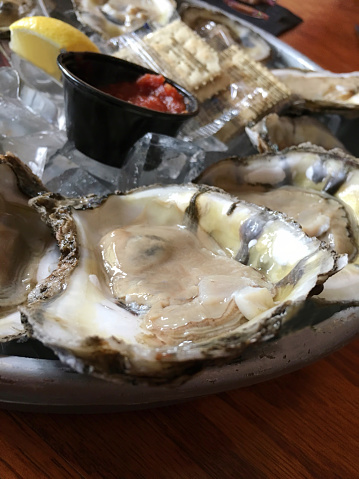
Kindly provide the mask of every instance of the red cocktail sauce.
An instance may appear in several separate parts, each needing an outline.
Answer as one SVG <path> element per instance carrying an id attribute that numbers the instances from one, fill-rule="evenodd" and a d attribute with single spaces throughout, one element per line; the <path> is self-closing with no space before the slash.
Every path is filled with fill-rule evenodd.
<path id="1" fill-rule="evenodd" d="M 162 75 L 149 74 L 145 74 L 133 82 L 121 82 L 99 87 L 102 91 L 120 99 L 139 106 L 162 112 L 179 113 L 184 113 L 187 111 L 183 96 L 175 87 L 166 82 Z"/>

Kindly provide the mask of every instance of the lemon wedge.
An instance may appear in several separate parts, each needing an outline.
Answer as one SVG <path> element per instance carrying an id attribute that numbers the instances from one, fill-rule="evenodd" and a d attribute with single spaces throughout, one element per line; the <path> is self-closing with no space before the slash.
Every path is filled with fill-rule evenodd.
<path id="1" fill-rule="evenodd" d="M 13 52 L 42 69 L 50 75 L 59 80 L 61 79 L 61 73 L 57 65 L 56 60 L 60 52 L 65 51 L 84 51 L 99 52 L 98 47 L 83 33 L 78 30 L 74 27 L 60 20 L 54 18 L 42 16 L 34 16 L 32 17 L 25 17 L 11 24 L 9 28 L 11 33 L 10 47 Z"/>

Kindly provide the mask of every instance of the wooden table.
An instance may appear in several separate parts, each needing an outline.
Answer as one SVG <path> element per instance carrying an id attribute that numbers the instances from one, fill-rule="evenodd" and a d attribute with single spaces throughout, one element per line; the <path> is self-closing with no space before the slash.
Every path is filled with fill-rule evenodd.
<path id="1" fill-rule="evenodd" d="M 179 405 L 152 410 L 102 415 L 49 415 L 0 411 L 0 479 L 67 479 L 103 479 L 153 478 L 178 479 L 251 479 L 276 478 L 359 479 L 359 338 L 340 351 L 304 369 L 268 382 Z M 354 24 L 359 22 L 359 0 L 281 0 L 280 4 L 289 8 L 304 19 L 304 23 L 281 38 L 323 66 L 338 72 L 359 69 L 359 41 L 354 32 Z"/>

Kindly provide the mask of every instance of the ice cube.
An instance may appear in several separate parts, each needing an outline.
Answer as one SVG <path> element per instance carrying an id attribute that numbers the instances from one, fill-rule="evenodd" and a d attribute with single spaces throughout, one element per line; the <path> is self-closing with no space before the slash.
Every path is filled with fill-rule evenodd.
<path id="1" fill-rule="evenodd" d="M 5 98 L 4 96 L 0 96 L 0 134 L 10 138 L 26 135 L 43 131 L 47 131 L 52 128 L 47 121 L 27 109 L 25 105 L 20 100 L 13 98 Z"/>
<path id="2" fill-rule="evenodd" d="M 122 173 L 120 169 L 106 165 L 90 158 L 84 154 L 77 150 L 72 142 L 67 142 L 62 149 L 61 154 L 65 155 L 69 160 L 83 169 L 89 172 L 93 176 L 110 185 L 111 191 L 115 191 L 121 187 L 121 181 Z"/>
<path id="3" fill-rule="evenodd" d="M 53 77 L 49 75 L 41 69 L 13 52 L 10 52 L 10 60 L 11 64 L 18 73 L 23 83 L 36 90 L 39 91 L 45 92 L 50 95 L 59 94 L 62 88 L 61 83 Z"/>
<path id="4" fill-rule="evenodd" d="M 17 71 L 10 67 L 0 67 L 0 76 L 1 94 L 6 97 L 17 98 L 19 90 L 20 83 L 20 79 Z"/>
<path id="5" fill-rule="evenodd" d="M 115 191 L 121 188 L 121 178 L 123 173 L 118 169 L 100 163 L 88 157 L 82 153 L 76 150 L 72 142 L 66 142 L 62 148 L 57 151 L 56 155 L 52 156 L 45 169 L 43 181 L 50 190 L 55 191 L 66 196 L 81 196 L 93 193 L 99 195 L 104 195 Z M 65 185 L 68 181 L 68 186 Z"/>
<path id="6" fill-rule="evenodd" d="M 19 97 L 25 106 L 51 124 L 54 125 L 61 130 L 65 130 L 66 124 L 65 119 L 64 106 L 63 93 L 55 95 L 50 95 L 36 90 L 23 84 L 20 89 Z"/>
<path id="7" fill-rule="evenodd" d="M 109 185 L 97 178 L 87 171 L 78 167 L 65 170 L 61 175 L 54 178 L 46 184 L 47 188 L 52 191 L 67 197 L 76 197 L 91 194 L 95 194 L 101 196 L 103 196 L 109 193 Z"/>
<path id="8" fill-rule="evenodd" d="M 181 140 L 163 135 L 152 133 L 148 133 L 136 142 L 127 155 L 124 167 L 122 168 L 124 185 L 125 189 L 157 183 L 165 184 L 189 182 L 195 178 L 203 168 L 205 157 L 204 150 L 196 145 L 185 142 Z"/>
<path id="9" fill-rule="evenodd" d="M 62 146 L 65 141 L 65 137 L 64 133 L 58 132 L 57 135 L 52 132 L 37 132 L 27 135 L 8 137 L 0 135 L 0 153 L 4 154 L 9 151 L 16 155 L 26 164 L 30 167 L 34 174 L 42 178 L 45 166 L 48 160 Z"/>

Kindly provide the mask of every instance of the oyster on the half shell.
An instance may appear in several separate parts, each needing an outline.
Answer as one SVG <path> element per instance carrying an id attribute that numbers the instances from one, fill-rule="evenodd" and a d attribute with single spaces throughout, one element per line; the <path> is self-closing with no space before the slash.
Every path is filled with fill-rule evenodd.
<path id="1" fill-rule="evenodd" d="M 329 71 L 309 71 L 293 69 L 275 69 L 271 71 L 277 78 L 289 88 L 294 95 L 298 95 L 298 99 L 293 102 L 293 107 L 300 109 L 307 109 L 311 111 L 320 111 L 335 112 L 355 116 L 359 116 L 359 72 L 343 73 L 336 74 Z"/>
<path id="2" fill-rule="evenodd" d="M 286 220 L 283 215 L 236 199 L 216 189 L 192 185 L 170 186 L 164 187 L 153 186 L 103 198 L 92 197 L 70 200 L 58 200 L 49 194 L 31 200 L 33 205 L 56 230 L 60 224 L 67 236 L 61 239 L 62 257 L 59 269 L 54 271 L 51 278 L 40 283 L 30 295 L 30 305 L 22 307 L 23 319 L 32 335 L 54 350 L 61 359 L 79 371 L 113 379 L 124 377 L 133 381 L 143 380 L 153 384 L 180 380 L 206 366 L 236 358 L 245 347 L 254 342 L 274 337 L 283 323 L 294 316 L 312 290 L 346 263 L 346 258 L 336 254 L 316 239 L 309 238 L 296 223 Z"/>
<path id="3" fill-rule="evenodd" d="M 259 61 L 267 60 L 271 54 L 271 47 L 260 35 L 243 25 L 238 21 L 232 19 L 219 10 L 213 8 L 209 9 L 197 5 L 182 3 L 179 11 L 183 22 L 205 39 L 208 43 L 212 44 L 215 50 L 221 50 L 225 47 L 229 46 L 233 43 L 237 44 L 242 49 L 254 60 Z"/>
<path id="4" fill-rule="evenodd" d="M 322 147 L 328 150 L 335 148 L 340 148 L 346 151 L 344 146 L 323 123 L 316 119 L 307 115 L 293 117 L 285 116 L 280 116 L 275 113 L 271 113 L 265 117 L 259 122 L 253 126 L 246 127 L 246 132 L 253 146 L 261 153 L 269 151 L 280 151 L 286 148 L 308 142 Z"/>
<path id="5" fill-rule="evenodd" d="M 17 158 L 10 154 L 0 156 L 0 341 L 5 341 L 17 338 L 25 334 L 21 322 L 18 306 L 27 302 L 27 296 L 39 280 L 47 276 L 57 263 L 57 247 L 51 231 L 42 221 L 38 213 L 28 206 L 28 199 L 47 190 L 39 179 Z"/>
<path id="6" fill-rule="evenodd" d="M 198 182 L 220 187 L 232 194 L 285 213 L 299 222 L 307 233 L 325 241 L 338 252 L 347 253 L 349 258 L 349 264 L 334 277 L 327 280 L 322 293 L 317 297 L 330 302 L 344 302 L 359 306 L 359 258 L 358 254 L 359 218 L 359 160 L 338 149 L 327 151 L 322 148 L 310 145 L 300 147 L 293 147 L 278 153 L 268 153 L 243 159 L 231 158 L 214 164 L 200 175 Z"/>
<path id="7" fill-rule="evenodd" d="M 75 12 L 80 23 L 88 26 L 95 31 L 99 33 L 106 39 L 119 36 L 137 29 L 143 26 L 146 22 L 150 21 L 154 22 L 160 26 L 166 25 L 169 21 L 174 13 L 176 8 L 176 2 L 173 0 L 133 0 L 130 3 L 122 0 L 72 0 Z"/>

